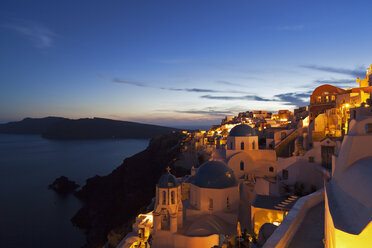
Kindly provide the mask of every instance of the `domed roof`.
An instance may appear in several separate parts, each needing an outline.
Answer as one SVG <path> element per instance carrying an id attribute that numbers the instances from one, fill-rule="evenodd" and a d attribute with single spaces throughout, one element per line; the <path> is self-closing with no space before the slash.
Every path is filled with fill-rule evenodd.
<path id="1" fill-rule="evenodd" d="M 229 131 L 229 136 L 236 137 L 252 136 L 256 136 L 255 130 L 251 127 L 247 125 L 243 124 L 240 124 L 231 129 L 230 133 Z"/>
<path id="2" fill-rule="evenodd" d="M 169 172 L 168 172 L 161 176 L 158 182 L 158 187 L 160 188 L 164 188 L 175 187 L 179 185 L 178 181 L 177 181 L 176 177 Z"/>
<path id="3" fill-rule="evenodd" d="M 237 184 L 233 171 L 223 162 L 219 161 L 208 161 L 203 164 L 199 167 L 197 172 L 195 176 L 193 184 L 199 187 L 204 188 L 214 188 L 219 189 L 231 187 L 236 186 Z"/>

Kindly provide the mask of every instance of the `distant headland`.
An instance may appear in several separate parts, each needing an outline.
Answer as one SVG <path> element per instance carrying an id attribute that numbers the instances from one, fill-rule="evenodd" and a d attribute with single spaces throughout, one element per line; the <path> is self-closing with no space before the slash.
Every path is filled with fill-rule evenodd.
<path id="1" fill-rule="evenodd" d="M 148 124 L 99 118 L 93 118 L 71 119 L 60 117 L 46 117 L 44 118 L 26 118 L 20 121 L 15 122 L 11 122 L 4 124 L 0 124 L 0 133 L 15 134 L 29 134 L 40 135 L 44 138 L 51 139 L 66 140 L 89 139 L 149 139 L 161 134 L 165 134 L 174 131 L 178 131 L 178 129 L 174 128 Z"/>

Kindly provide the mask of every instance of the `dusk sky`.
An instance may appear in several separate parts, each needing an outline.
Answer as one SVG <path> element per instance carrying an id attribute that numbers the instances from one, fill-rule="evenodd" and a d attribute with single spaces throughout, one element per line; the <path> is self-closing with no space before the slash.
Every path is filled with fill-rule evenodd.
<path id="1" fill-rule="evenodd" d="M 308 104 L 308 93 L 325 82 L 341 87 L 357 86 L 355 80 L 357 76 L 365 77 L 365 70 L 372 62 L 372 1 L 308 1 L 250 0 L 234 1 L 174 0 L 82 1 L 58 0 L 32 1 L 3 0 L 0 4 L 0 122 L 19 120 L 28 117 L 60 116 L 72 118 L 97 117 L 145 122 L 171 126 L 216 124 L 226 115 L 234 115 L 241 111 L 291 109 Z"/>

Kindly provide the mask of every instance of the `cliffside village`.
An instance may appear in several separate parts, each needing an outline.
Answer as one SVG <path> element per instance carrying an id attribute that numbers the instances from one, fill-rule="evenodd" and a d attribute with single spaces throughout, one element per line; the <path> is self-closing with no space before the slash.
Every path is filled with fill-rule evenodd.
<path id="1" fill-rule="evenodd" d="M 139 215 L 133 225 L 133 231 L 123 239 L 117 248 L 142 247 L 167 248 L 254 247 L 270 248 L 275 247 L 372 247 L 372 101 L 372 65 L 368 68 L 365 79 L 356 78 L 355 88 L 343 89 L 328 84 L 319 86 L 311 93 L 309 105 L 293 110 L 279 110 L 276 114 L 265 111 L 248 111 L 224 118 L 221 125 L 214 126 L 208 131 L 184 131 L 186 136 L 183 146 L 184 151 L 202 151 L 209 155 L 209 160 L 197 167 L 198 163 L 183 163 L 191 171 L 189 175 L 182 178 L 176 178 L 170 169 L 159 179 L 154 195 L 153 210 L 148 213 Z"/>

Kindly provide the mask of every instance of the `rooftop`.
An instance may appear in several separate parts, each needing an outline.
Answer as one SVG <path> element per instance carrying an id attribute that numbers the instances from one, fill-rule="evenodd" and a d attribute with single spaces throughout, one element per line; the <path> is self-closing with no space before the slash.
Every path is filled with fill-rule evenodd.
<path id="1" fill-rule="evenodd" d="M 289 211 L 293 206 L 297 200 L 298 198 L 297 196 L 283 197 L 274 196 L 262 195 L 257 194 L 252 204 L 255 208 L 261 208 L 274 210 L 285 211 Z"/>

